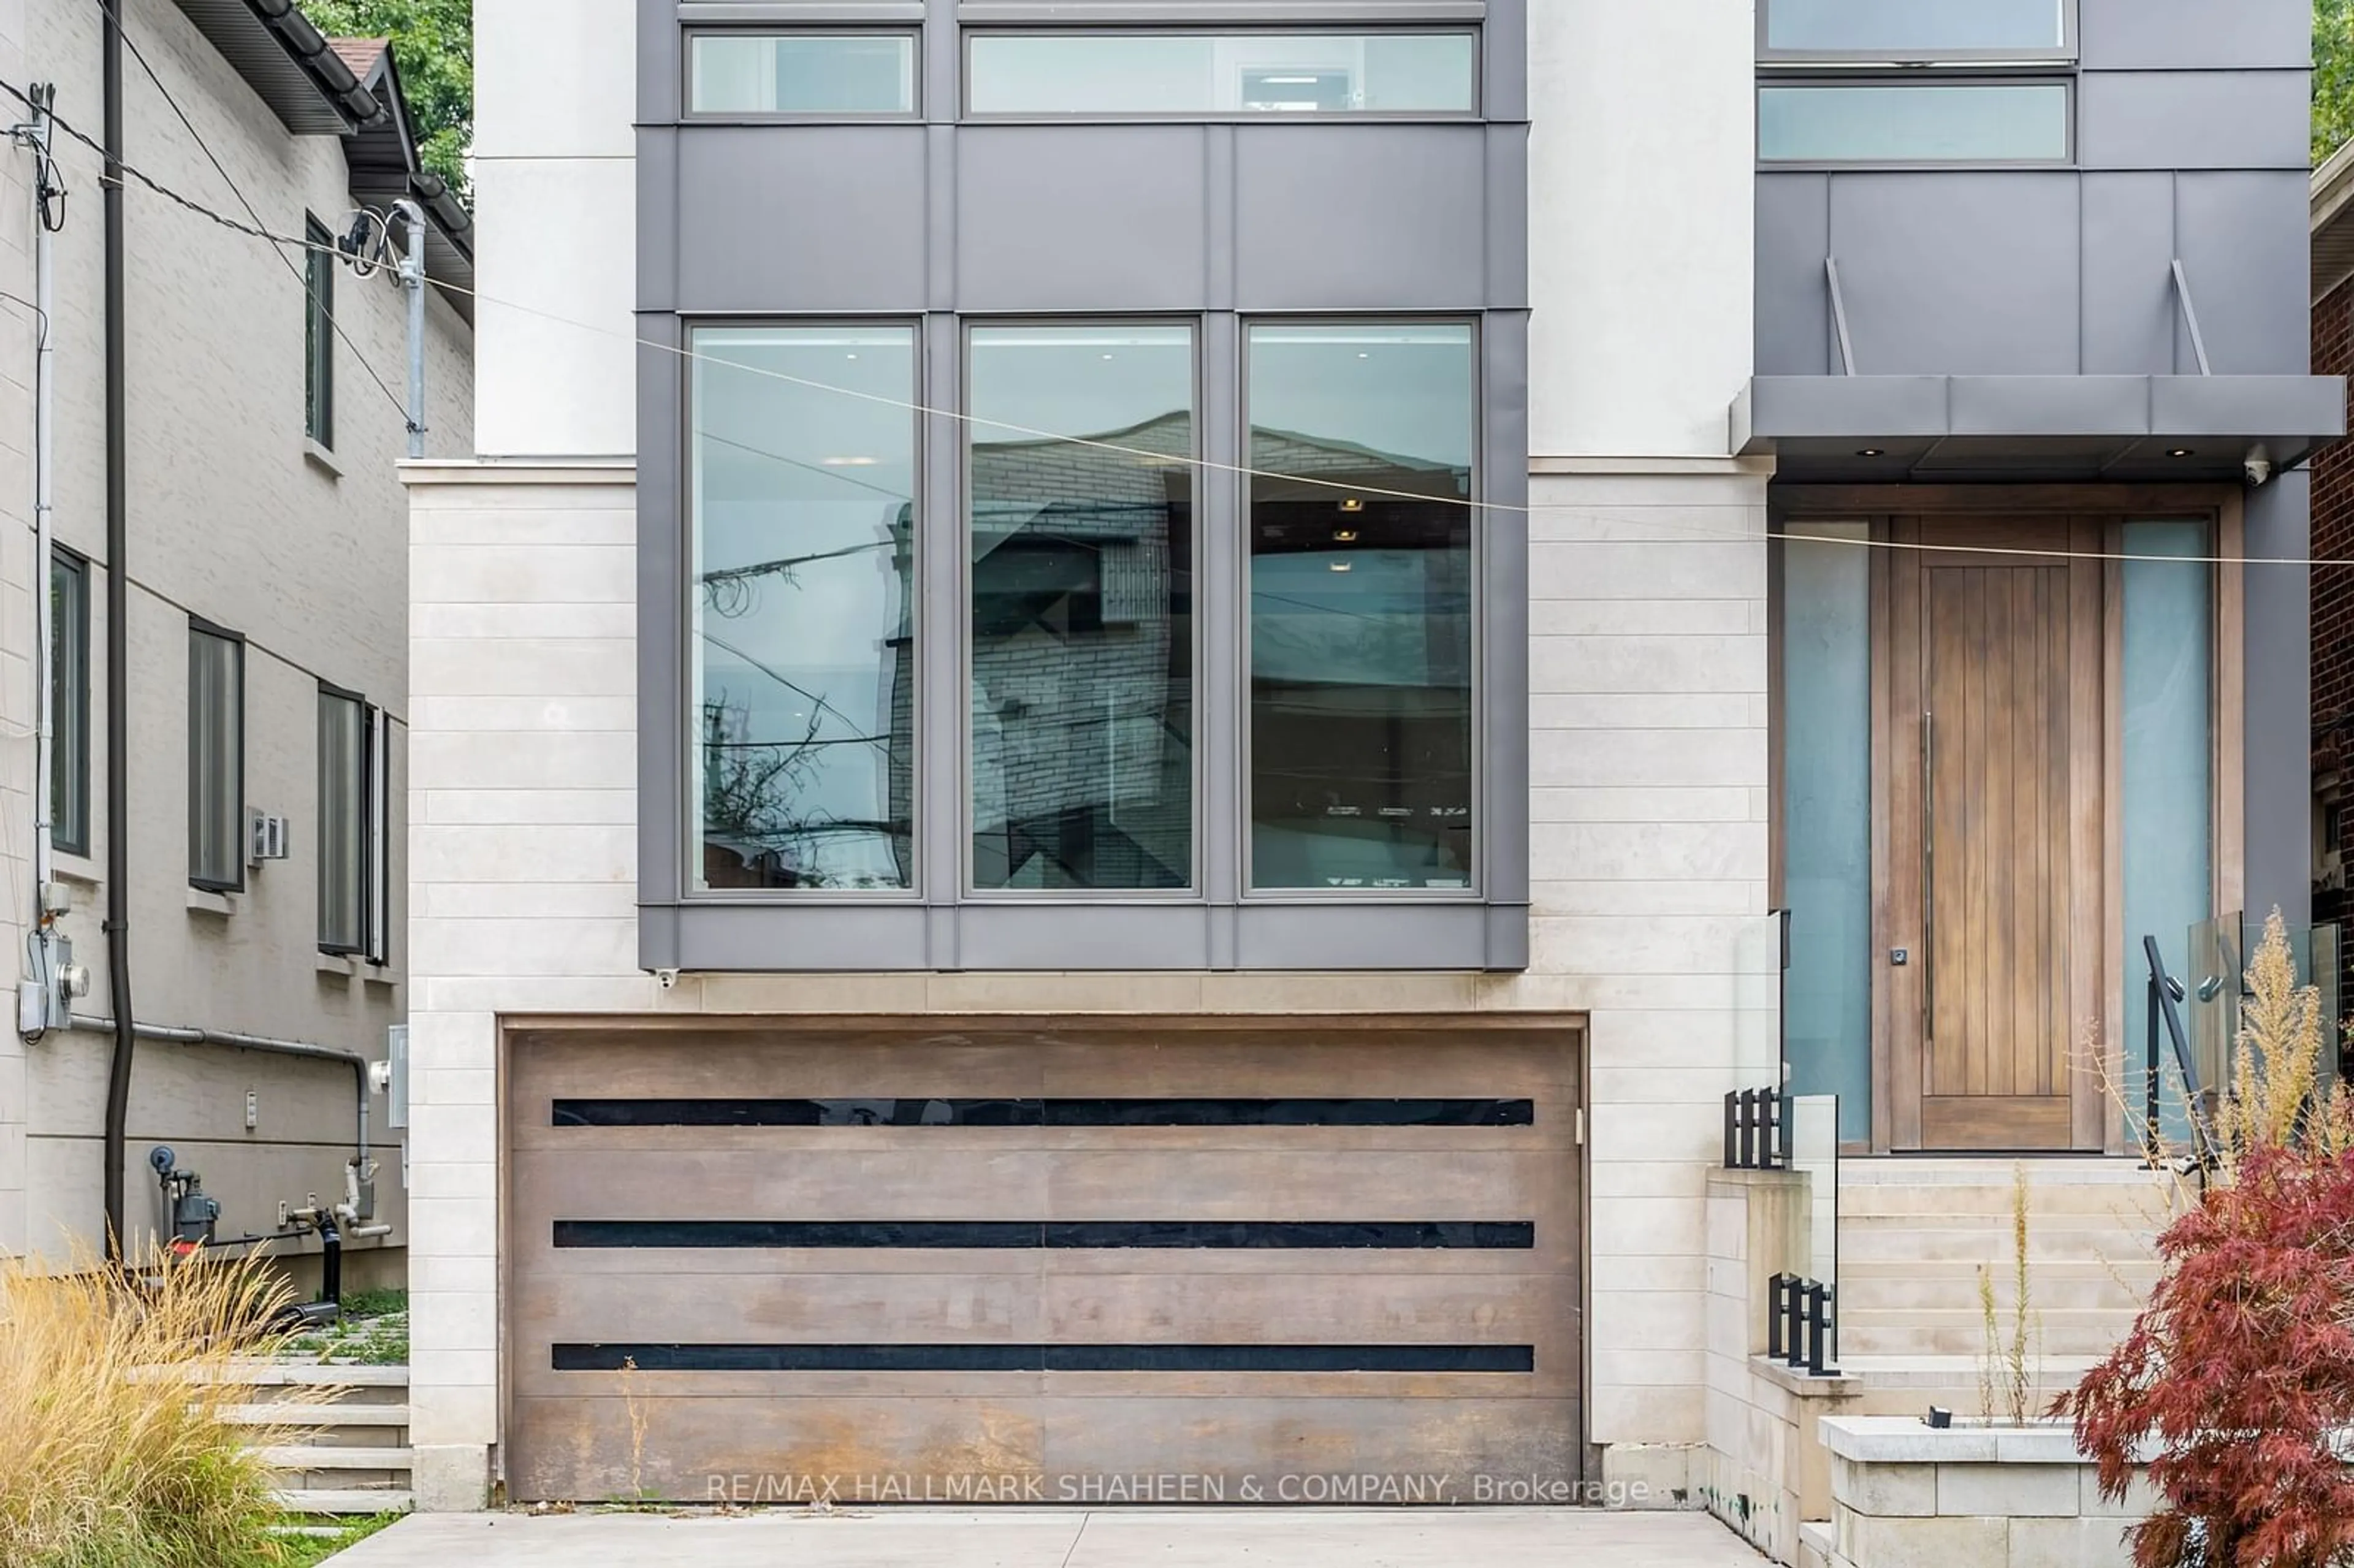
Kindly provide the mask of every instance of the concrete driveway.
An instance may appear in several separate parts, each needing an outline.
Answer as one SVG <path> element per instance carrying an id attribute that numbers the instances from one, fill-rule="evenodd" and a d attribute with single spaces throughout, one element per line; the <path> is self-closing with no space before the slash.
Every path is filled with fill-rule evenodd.
<path id="1" fill-rule="evenodd" d="M 1755 1568 L 1765 1560 L 1707 1515 L 1561 1510 L 1234 1510 L 1082 1511 L 1010 1510 L 979 1512 L 903 1509 L 814 1514 L 789 1511 L 699 1517 L 627 1513 L 434 1515 L 411 1517 L 332 1560 L 334 1568 L 765 1568 L 786 1563 L 797 1568 L 1574 1568 L 1583 1564 L 1641 1564 L 1643 1568 Z"/>

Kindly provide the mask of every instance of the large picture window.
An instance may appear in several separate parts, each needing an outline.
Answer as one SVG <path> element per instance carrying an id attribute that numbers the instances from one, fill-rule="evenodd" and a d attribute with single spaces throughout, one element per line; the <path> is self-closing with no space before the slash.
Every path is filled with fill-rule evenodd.
<path id="1" fill-rule="evenodd" d="M 1250 884 L 1255 890 L 1467 890 L 1475 886 L 1474 538 L 1477 355 L 1472 328 L 1460 324 L 1317 325 L 1262 323 L 1248 331 L 1249 511 Z"/>
<path id="2" fill-rule="evenodd" d="M 243 885 L 248 832 L 243 798 L 243 640 L 233 634 L 192 620 L 189 630 L 188 737 L 189 741 L 189 880 L 194 886 L 212 891 L 239 891 Z"/>
<path id="3" fill-rule="evenodd" d="M 1169 890 L 1193 884 L 1193 491 L 1195 355 L 1190 326 L 975 327 L 970 338 L 970 583 L 971 880 L 975 889 Z"/>
<path id="4" fill-rule="evenodd" d="M 695 331 L 688 448 L 692 577 L 690 612 L 695 878 L 703 889 L 888 890 L 912 886 L 916 629 L 911 584 L 917 541 L 917 342 L 912 326 L 844 323 L 805 327 L 708 327 Z"/>
<path id="5" fill-rule="evenodd" d="M 1478 35 L 1461 31 L 1437 33 L 973 33 L 969 42 L 967 110 L 973 115 L 1100 117 L 1310 115 L 1469 115 L 1478 110 Z"/>

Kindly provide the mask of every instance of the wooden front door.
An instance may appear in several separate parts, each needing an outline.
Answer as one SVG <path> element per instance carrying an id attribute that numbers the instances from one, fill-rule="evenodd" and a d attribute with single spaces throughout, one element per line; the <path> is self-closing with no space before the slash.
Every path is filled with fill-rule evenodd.
<path id="1" fill-rule="evenodd" d="M 2100 967 L 2107 905 L 2104 848 L 2104 573 L 2098 521 L 2029 517 L 1896 521 L 1886 574 L 1886 909 L 1892 1142 L 1896 1149 L 2052 1150 L 2101 1148 L 2101 1086 L 2080 1044 L 2101 1013 Z"/>

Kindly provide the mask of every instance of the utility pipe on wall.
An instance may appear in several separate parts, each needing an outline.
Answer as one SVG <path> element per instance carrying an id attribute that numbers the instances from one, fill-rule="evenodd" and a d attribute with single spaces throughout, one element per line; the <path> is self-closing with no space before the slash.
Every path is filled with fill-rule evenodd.
<path id="1" fill-rule="evenodd" d="M 358 1053 L 305 1042 L 225 1031 L 134 1022 L 131 1029 L 135 1037 L 187 1045 L 203 1044 L 344 1065 L 353 1069 L 355 1086 L 355 1165 L 365 1194 L 369 1190 L 371 1064 Z M 119 1020 L 77 1014 L 71 1017 L 71 1028 L 95 1033 L 122 1033 Z M 361 1220 L 372 1218 L 373 1201 L 364 1200 Z"/>
<path id="2" fill-rule="evenodd" d="M 398 271 L 408 296 L 408 456 L 414 461 L 425 456 L 426 413 L 425 399 L 425 290 L 426 286 L 425 219 L 419 203 L 403 198 L 392 204 L 403 216 L 407 230 L 407 252 Z"/>
<path id="3" fill-rule="evenodd" d="M 45 205 L 54 164 L 50 158 L 55 87 L 36 85 L 32 139 L 36 159 L 36 182 L 42 210 L 37 213 L 35 244 L 37 330 L 35 478 L 36 559 L 32 585 L 37 609 L 37 732 L 36 755 L 34 863 L 36 908 L 28 914 L 34 929 L 46 933 L 49 921 L 48 889 L 52 877 L 54 830 L 53 762 L 55 744 L 54 597 L 50 588 L 54 546 L 53 524 L 55 359 L 53 231 Z"/>
<path id="4" fill-rule="evenodd" d="M 102 142 L 105 154 L 103 269 L 106 554 L 106 724 L 107 943 L 113 1041 L 108 1077 L 102 1158 L 107 1256 L 121 1262 L 125 1222 L 125 1137 L 135 1030 L 130 964 L 128 665 L 125 234 L 123 132 L 122 29 L 113 0 L 96 0 L 101 14 Z"/>

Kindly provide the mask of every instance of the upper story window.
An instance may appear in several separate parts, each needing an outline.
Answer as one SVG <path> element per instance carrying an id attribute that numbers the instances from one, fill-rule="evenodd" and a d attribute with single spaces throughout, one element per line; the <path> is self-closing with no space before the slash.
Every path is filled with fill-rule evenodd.
<path id="1" fill-rule="evenodd" d="M 1760 85 L 1758 105 L 1759 156 L 1765 162 L 1946 164 L 2009 163 L 2064 163 L 2071 154 L 2071 92 L 2066 82 L 1768 82 Z"/>
<path id="2" fill-rule="evenodd" d="M 305 233 L 308 243 L 304 258 L 305 305 L 305 436 L 323 449 L 334 447 L 334 237 L 314 217 L 306 217 Z"/>
<path id="3" fill-rule="evenodd" d="M 694 115 L 805 117 L 901 117 L 914 114 L 917 108 L 917 40 L 909 34 L 726 31 L 689 35 L 687 109 Z"/>
<path id="4" fill-rule="evenodd" d="M 1761 58 L 1893 62 L 2021 61 L 2073 58 L 2075 51 L 2075 0 L 1760 0 Z"/>
<path id="5" fill-rule="evenodd" d="M 188 746 L 189 775 L 189 883 L 211 891 L 234 891 L 243 888 L 248 832 L 243 801 L 244 750 L 244 641 L 239 635 L 192 620 L 189 625 Z"/>
<path id="6" fill-rule="evenodd" d="M 52 620 L 52 705 L 51 796 L 53 844 L 63 853 L 90 853 L 90 779 L 89 726 L 90 642 L 89 562 L 80 556 L 58 547 L 49 564 Z"/>
<path id="7" fill-rule="evenodd" d="M 973 326 L 969 338 L 969 459 L 971 885 L 975 890 L 1174 891 L 1194 885 L 1193 473 L 1197 358 L 1191 324 Z M 1087 430 L 1096 445 L 1038 438 L 1038 430 Z"/>
<path id="8" fill-rule="evenodd" d="M 1476 886 L 1474 616 L 1478 356 L 1469 323 L 1256 323 L 1247 330 L 1246 388 L 1252 474 L 1248 477 L 1249 885 L 1261 890 L 1469 890 Z"/>
<path id="9" fill-rule="evenodd" d="M 2073 64 L 2076 50 L 2075 0 L 1760 0 L 1757 135 L 1760 163 L 1809 164 L 2058 164 L 2073 157 Z"/>
<path id="10" fill-rule="evenodd" d="M 1267 32 L 974 33 L 968 35 L 966 108 L 974 116 L 1197 117 L 1299 114 L 1355 116 L 1461 116 L 1478 112 L 1478 35 L 1464 31 L 1405 33 Z"/>
<path id="11" fill-rule="evenodd" d="M 318 945 L 323 951 L 362 956 L 372 962 L 385 962 L 388 948 L 388 886 L 385 865 L 389 838 L 387 715 L 357 695 L 321 683 L 318 698 Z"/>
<path id="12" fill-rule="evenodd" d="M 710 327 L 694 331 L 689 461 L 692 525 L 692 751 L 701 807 L 694 871 L 698 888 L 895 892 L 914 886 L 915 564 L 918 387 L 916 330 L 907 324 Z"/>

